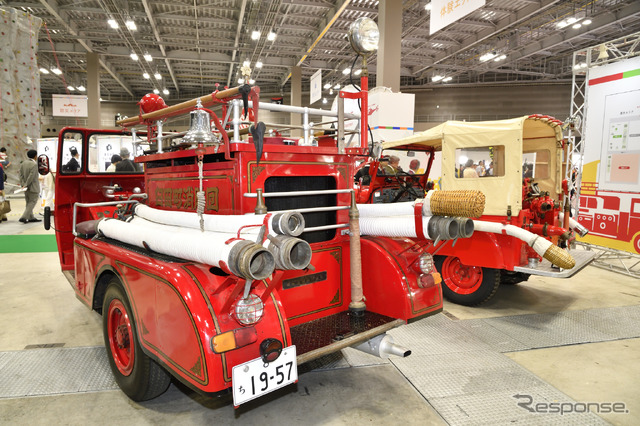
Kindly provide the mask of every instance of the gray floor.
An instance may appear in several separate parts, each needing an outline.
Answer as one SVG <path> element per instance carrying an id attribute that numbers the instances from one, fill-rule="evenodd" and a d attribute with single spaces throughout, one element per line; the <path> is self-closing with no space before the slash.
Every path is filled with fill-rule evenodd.
<path id="1" fill-rule="evenodd" d="M 411 357 L 386 362 L 350 349 L 303 368 L 298 383 L 234 410 L 230 398 L 210 399 L 202 397 L 181 386 L 172 385 L 166 395 L 142 404 L 130 402 L 116 387 L 108 371 L 101 335 L 101 318 L 81 305 L 60 272 L 56 253 L 0 254 L 0 290 L 4 303 L 0 318 L 5 327 L 0 328 L 0 424 L 111 424 L 122 421 L 131 424 L 217 423 L 252 424 L 468 424 L 640 424 L 640 326 L 640 284 L 638 280 L 589 267 L 576 277 L 566 280 L 535 278 L 516 286 L 502 286 L 497 296 L 481 308 L 469 308 L 446 303 L 445 313 L 391 331 L 396 341 L 413 349 Z M 42 224 L 17 224 L 21 209 L 18 199 L 8 222 L 0 223 L 0 234 L 43 233 Z M 621 402 L 629 413 L 576 413 L 587 403 L 606 403 Z M 529 399 L 535 404 L 563 404 L 564 413 L 532 413 L 518 404 Z"/>

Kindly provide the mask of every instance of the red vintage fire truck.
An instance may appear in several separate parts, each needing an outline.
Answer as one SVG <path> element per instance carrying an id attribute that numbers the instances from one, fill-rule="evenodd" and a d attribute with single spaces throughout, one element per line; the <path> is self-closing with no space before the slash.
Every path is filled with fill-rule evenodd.
<path id="1" fill-rule="evenodd" d="M 353 187 L 355 163 L 369 157 L 366 116 L 335 114 L 337 119 L 361 119 L 359 143 L 345 148 L 340 122 L 336 135 L 325 136 L 318 147 L 308 120 L 311 109 L 259 103 L 259 87 L 242 85 L 168 107 L 157 97 L 147 96 L 141 101 L 142 115 L 120 121 L 121 131 L 65 127 L 60 133 L 57 166 L 55 211 L 45 211 L 45 227 L 54 220 L 61 265 L 79 300 L 102 315 L 104 338 L 111 369 L 120 388 L 136 402 L 156 397 L 167 389 L 171 375 L 201 393 L 213 395 L 232 390 L 235 406 L 297 381 L 297 365 L 352 345 L 380 356 L 407 355 L 411 352 L 392 342 L 386 330 L 442 311 L 441 279 L 426 248 L 433 244 L 430 239 L 360 236 Z M 304 138 L 265 136 L 265 125 L 257 119 L 264 108 L 304 114 Z M 183 114 L 191 115 L 188 133 L 168 133 L 162 131 L 162 125 Z M 136 159 L 129 170 L 108 171 L 113 153 Z M 367 110 L 367 76 L 363 76 L 361 92 L 343 95 L 361 100 L 363 111 Z M 242 116 L 251 117 L 250 137 L 243 139 Z M 77 167 L 64 161 L 74 149 L 80 154 Z M 41 160 L 42 173 L 47 171 L 46 159 Z"/>
<path id="2" fill-rule="evenodd" d="M 567 193 L 563 189 L 563 156 L 565 152 L 560 122 L 548 116 L 533 115 L 506 120 L 479 122 L 449 121 L 426 131 L 406 138 L 382 143 L 373 149 L 379 155 L 362 165 L 356 177 L 358 203 L 386 203 L 407 202 L 421 197 L 434 183 L 429 181 L 435 152 L 441 152 L 441 176 L 438 182 L 441 190 L 480 190 L 487 197 L 484 211 L 473 220 L 475 232 L 469 238 L 458 241 L 443 239 L 429 249 L 443 278 L 443 295 L 450 301 L 469 306 L 478 305 L 492 298 L 501 284 L 515 284 L 535 275 L 564 278 L 574 275 L 592 260 L 594 253 L 581 250 L 564 251 L 574 238 L 574 230 L 583 236 L 589 231 L 563 212 Z M 407 171 L 385 172 L 380 160 L 396 156 Z M 412 166 L 419 164 L 423 168 L 414 170 Z"/>

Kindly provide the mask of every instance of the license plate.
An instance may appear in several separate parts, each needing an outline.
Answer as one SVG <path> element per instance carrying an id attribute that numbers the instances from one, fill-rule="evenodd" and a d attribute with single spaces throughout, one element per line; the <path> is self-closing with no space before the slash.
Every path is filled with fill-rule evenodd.
<path id="1" fill-rule="evenodd" d="M 262 359 L 258 358 L 233 367 L 232 373 L 233 395 L 234 405 L 237 406 L 244 403 L 292 383 L 296 382 L 298 378 L 296 358 L 296 347 L 293 345 L 283 349 L 281 354 L 276 361 L 269 363 L 264 363 Z"/>

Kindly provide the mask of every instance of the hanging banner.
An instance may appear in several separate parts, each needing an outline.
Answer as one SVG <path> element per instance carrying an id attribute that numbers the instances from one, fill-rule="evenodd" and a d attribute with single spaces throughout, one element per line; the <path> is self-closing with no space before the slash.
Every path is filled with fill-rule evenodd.
<path id="1" fill-rule="evenodd" d="M 310 81 L 310 104 L 314 103 L 322 98 L 322 70 L 319 70 L 313 74 Z"/>
<path id="2" fill-rule="evenodd" d="M 78 117 L 88 117 L 88 107 L 87 96 L 83 95 L 57 95 L 52 95 L 53 107 L 52 116 Z"/>
<path id="3" fill-rule="evenodd" d="M 637 57 L 589 69 L 585 105 L 587 110 L 583 136 L 585 140 L 578 221 L 591 232 L 581 241 L 634 253 L 640 253 L 640 101 L 640 58 Z"/>
<path id="4" fill-rule="evenodd" d="M 450 24 L 458 20 L 479 8 L 485 6 L 485 0 L 432 0 L 431 3 L 432 7 L 430 17 L 430 35 L 431 35 Z"/>

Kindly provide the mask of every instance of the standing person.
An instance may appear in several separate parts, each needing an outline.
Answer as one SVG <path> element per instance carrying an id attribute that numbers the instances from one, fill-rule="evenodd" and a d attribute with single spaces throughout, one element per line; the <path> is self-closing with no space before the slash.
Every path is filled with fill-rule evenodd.
<path id="1" fill-rule="evenodd" d="M 26 202 L 25 209 L 19 221 L 23 223 L 32 222 L 40 222 L 41 220 L 34 217 L 33 210 L 39 198 L 40 186 L 38 176 L 38 167 L 35 159 L 37 155 L 37 150 L 32 149 L 27 152 L 28 159 L 20 165 L 19 174 L 21 184 L 25 190 L 25 200 Z"/>
<path id="2" fill-rule="evenodd" d="M 111 158 L 111 163 L 106 170 L 106 172 L 116 172 L 117 168 L 117 164 L 121 161 L 122 161 L 122 157 L 120 155 L 114 154 Z"/>
<path id="3" fill-rule="evenodd" d="M 420 161 L 417 159 L 412 159 L 409 165 L 409 169 L 408 173 L 412 175 L 417 174 L 420 166 Z"/>
<path id="4" fill-rule="evenodd" d="M 4 181 L 5 177 L 4 170 L 2 163 L 0 163 L 0 222 L 8 220 L 6 214 L 6 212 L 2 213 L 4 210 L 5 204 Z"/>
<path id="5" fill-rule="evenodd" d="M 130 154 L 129 151 L 126 147 L 122 147 L 120 151 L 120 155 L 122 159 L 116 166 L 115 171 L 118 172 L 133 172 L 137 171 L 136 167 L 132 160 L 128 159 Z"/>
<path id="6" fill-rule="evenodd" d="M 474 163 L 472 159 L 469 159 L 466 163 L 462 174 L 463 178 L 477 178 L 479 177 L 474 166 Z"/>
<path id="7" fill-rule="evenodd" d="M 2 165 L 5 169 L 5 174 L 6 172 L 6 168 L 10 166 L 11 163 L 6 152 L 7 151 L 5 147 L 1 147 L 0 150 L 0 165 Z"/>
<path id="8" fill-rule="evenodd" d="M 63 170 L 67 172 L 78 172 L 80 169 L 79 157 L 79 153 L 75 147 L 71 147 L 70 150 L 72 157 L 67 164 L 63 166 Z"/>

